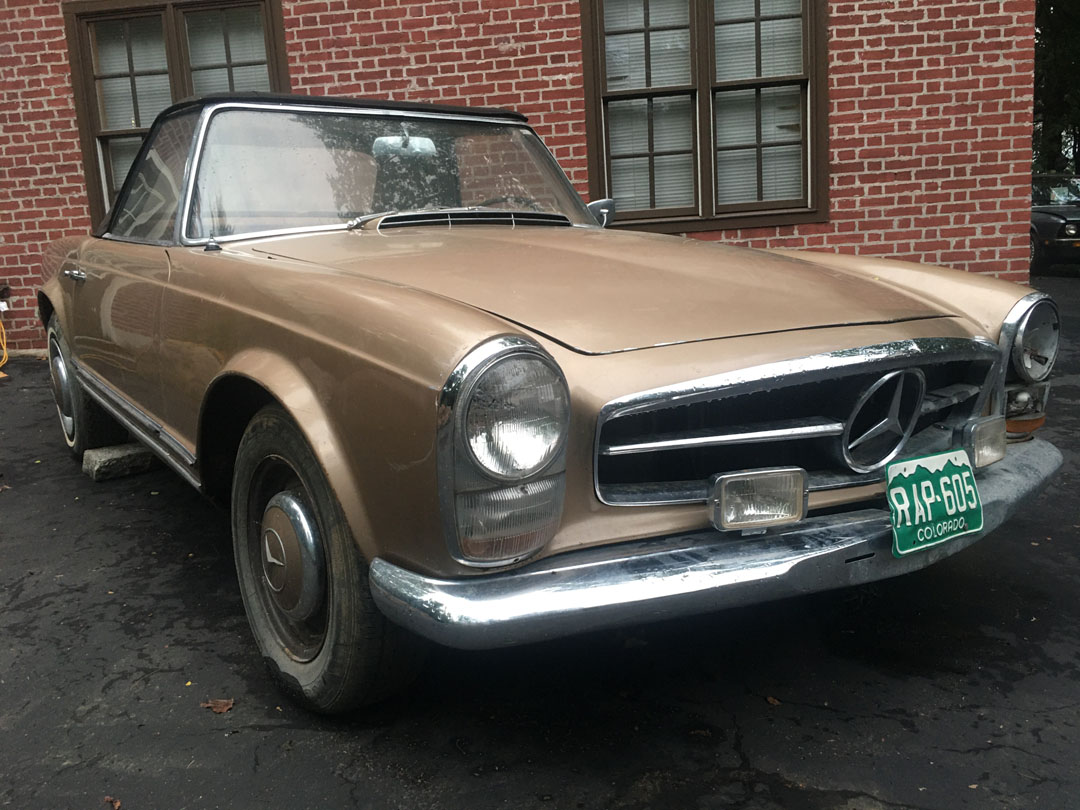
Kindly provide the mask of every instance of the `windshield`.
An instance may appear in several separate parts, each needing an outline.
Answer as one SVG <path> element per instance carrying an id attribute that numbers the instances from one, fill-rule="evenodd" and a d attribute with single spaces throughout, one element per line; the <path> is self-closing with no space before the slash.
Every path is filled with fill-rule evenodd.
<path id="1" fill-rule="evenodd" d="M 207 131 L 197 171 L 186 234 L 191 239 L 232 237 L 274 230 L 340 225 L 372 213 L 466 207 L 493 208 L 563 214 L 576 224 L 592 224 L 585 207 L 539 139 L 525 127 L 441 118 L 273 110 L 225 109 L 214 114 Z"/>
<path id="2" fill-rule="evenodd" d="M 1055 205 L 1080 204 L 1080 179 L 1069 177 L 1051 177 L 1049 178 L 1034 178 L 1033 183 L 1033 205 Z"/>

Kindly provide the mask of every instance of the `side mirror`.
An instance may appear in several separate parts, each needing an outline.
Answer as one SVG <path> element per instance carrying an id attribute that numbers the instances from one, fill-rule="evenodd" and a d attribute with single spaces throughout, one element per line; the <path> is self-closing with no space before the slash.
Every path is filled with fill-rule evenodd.
<path id="1" fill-rule="evenodd" d="M 608 227 L 614 220 L 616 209 L 616 202 L 612 199 L 609 198 L 593 201 L 587 204 L 588 209 L 601 227 Z"/>

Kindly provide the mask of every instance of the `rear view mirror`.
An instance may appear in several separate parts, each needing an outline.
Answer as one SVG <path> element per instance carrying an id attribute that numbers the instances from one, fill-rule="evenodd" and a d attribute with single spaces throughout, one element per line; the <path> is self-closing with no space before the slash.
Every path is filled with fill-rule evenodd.
<path id="1" fill-rule="evenodd" d="M 613 222 L 616 211 L 616 205 L 614 200 L 609 198 L 593 201 L 587 204 L 587 208 L 601 227 L 607 227 Z"/>
<path id="2" fill-rule="evenodd" d="M 424 137 L 412 137 L 406 136 L 386 136 L 378 137 L 374 140 L 372 153 L 374 157 L 393 156 L 391 155 L 434 157 L 437 153 L 435 145 L 432 139 Z"/>

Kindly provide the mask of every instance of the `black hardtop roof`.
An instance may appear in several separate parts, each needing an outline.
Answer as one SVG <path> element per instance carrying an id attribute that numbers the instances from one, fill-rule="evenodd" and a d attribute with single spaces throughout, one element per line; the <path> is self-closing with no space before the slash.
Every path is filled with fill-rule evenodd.
<path id="1" fill-rule="evenodd" d="M 251 92 L 222 92 L 185 99 L 172 105 L 162 112 L 161 116 L 187 109 L 204 107 L 225 102 L 244 102 L 274 105 L 301 105 L 343 107 L 408 112 L 461 115 L 494 118 L 501 118 L 524 123 L 528 121 L 527 117 L 516 111 L 498 108 L 472 107 L 439 104 L 330 96 L 321 96 Z"/>

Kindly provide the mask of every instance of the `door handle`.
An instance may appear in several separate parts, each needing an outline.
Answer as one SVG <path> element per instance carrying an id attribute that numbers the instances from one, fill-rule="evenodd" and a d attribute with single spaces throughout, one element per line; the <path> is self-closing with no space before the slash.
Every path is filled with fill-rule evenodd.
<path id="1" fill-rule="evenodd" d="M 72 279 L 78 282 L 82 282 L 86 280 L 87 276 L 86 272 L 84 270 L 77 268 L 68 268 L 62 271 L 62 275 Z"/>

